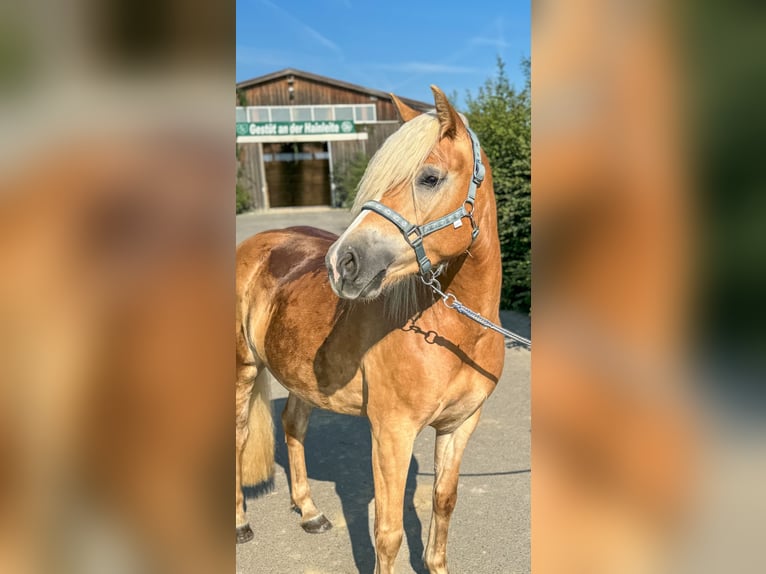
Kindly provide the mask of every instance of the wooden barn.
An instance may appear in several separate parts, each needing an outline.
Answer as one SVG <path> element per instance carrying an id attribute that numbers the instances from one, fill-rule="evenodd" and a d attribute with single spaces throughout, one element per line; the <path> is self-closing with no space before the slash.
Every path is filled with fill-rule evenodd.
<path id="1" fill-rule="evenodd" d="M 398 116 L 388 93 L 293 69 L 285 69 L 237 84 L 236 130 L 239 165 L 238 184 L 250 194 L 254 209 L 300 206 L 339 206 L 341 199 L 336 193 L 335 179 L 359 153 L 370 157 L 398 127 Z M 434 105 L 399 96 L 403 101 L 415 109 L 427 110 Z"/>

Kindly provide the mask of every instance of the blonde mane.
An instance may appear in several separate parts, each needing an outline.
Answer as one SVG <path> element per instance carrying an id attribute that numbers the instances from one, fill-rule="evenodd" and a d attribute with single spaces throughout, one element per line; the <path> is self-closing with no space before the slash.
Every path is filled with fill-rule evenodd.
<path id="1" fill-rule="evenodd" d="M 428 157 L 438 142 L 439 123 L 434 113 L 423 113 L 404 124 L 387 139 L 371 160 L 358 186 L 355 200 L 351 210 L 356 216 L 365 202 L 380 199 L 386 191 L 414 178 L 416 173 Z"/>

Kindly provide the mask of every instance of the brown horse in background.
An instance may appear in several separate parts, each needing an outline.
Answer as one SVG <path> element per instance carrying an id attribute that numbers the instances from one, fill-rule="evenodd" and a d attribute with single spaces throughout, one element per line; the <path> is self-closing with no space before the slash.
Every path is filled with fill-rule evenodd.
<path id="1" fill-rule="evenodd" d="M 504 337 L 475 323 L 442 304 L 417 277 L 424 272 L 422 258 L 413 249 L 414 240 L 378 210 L 363 206 L 372 199 L 410 222 L 431 222 L 456 211 L 465 215 L 421 239 L 423 248 L 443 287 L 470 308 L 497 323 L 501 282 L 501 265 L 492 177 L 489 168 L 476 190 L 476 167 L 487 163 L 467 125 L 438 88 L 433 87 L 436 112 L 422 115 L 393 98 L 404 123 L 377 152 L 361 182 L 354 207 L 357 217 L 340 237 L 311 227 L 299 227 L 260 233 L 243 242 L 237 249 L 236 525 L 238 543 L 253 537 L 245 512 L 241 485 L 269 478 L 273 467 L 273 438 L 266 369 L 290 392 L 282 417 L 289 456 L 292 502 L 302 515 L 303 529 L 319 533 L 332 525 L 310 498 L 303 443 L 312 408 L 368 417 L 371 427 L 375 506 L 376 572 L 391 573 L 402 539 L 405 483 L 415 436 L 428 425 L 436 430 L 433 511 L 424 559 L 431 573 L 445 573 L 448 526 L 456 502 L 459 467 L 466 444 L 478 423 L 483 403 L 493 391 L 504 366 Z M 465 200 L 473 179 L 476 201 Z"/>

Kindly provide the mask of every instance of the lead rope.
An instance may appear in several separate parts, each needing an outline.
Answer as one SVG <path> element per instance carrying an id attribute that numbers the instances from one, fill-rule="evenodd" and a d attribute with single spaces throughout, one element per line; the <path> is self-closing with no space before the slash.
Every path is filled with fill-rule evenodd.
<path id="1" fill-rule="evenodd" d="M 454 294 L 450 293 L 444 293 L 441 288 L 441 285 L 437 278 L 438 273 L 431 271 L 431 277 L 427 279 L 422 275 L 420 275 L 422 282 L 433 290 L 433 292 L 439 296 L 446 307 L 452 309 L 476 322 L 486 328 L 489 328 L 522 345 L 531 350 L 531 341 L 497 325 L 476 312 L 468 308 L 460 302 Z"/>

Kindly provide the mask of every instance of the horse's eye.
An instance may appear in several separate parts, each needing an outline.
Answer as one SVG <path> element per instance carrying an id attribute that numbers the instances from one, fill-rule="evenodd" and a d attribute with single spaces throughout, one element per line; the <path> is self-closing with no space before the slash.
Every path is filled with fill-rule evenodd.
<path id="1" fill-rule="evenodd" d="M 440 182 L 440 178 L 433 174 L 427 174 L 421 178 L 421 183 L 426 186 L 430 187 L 434 187 Z"/>

